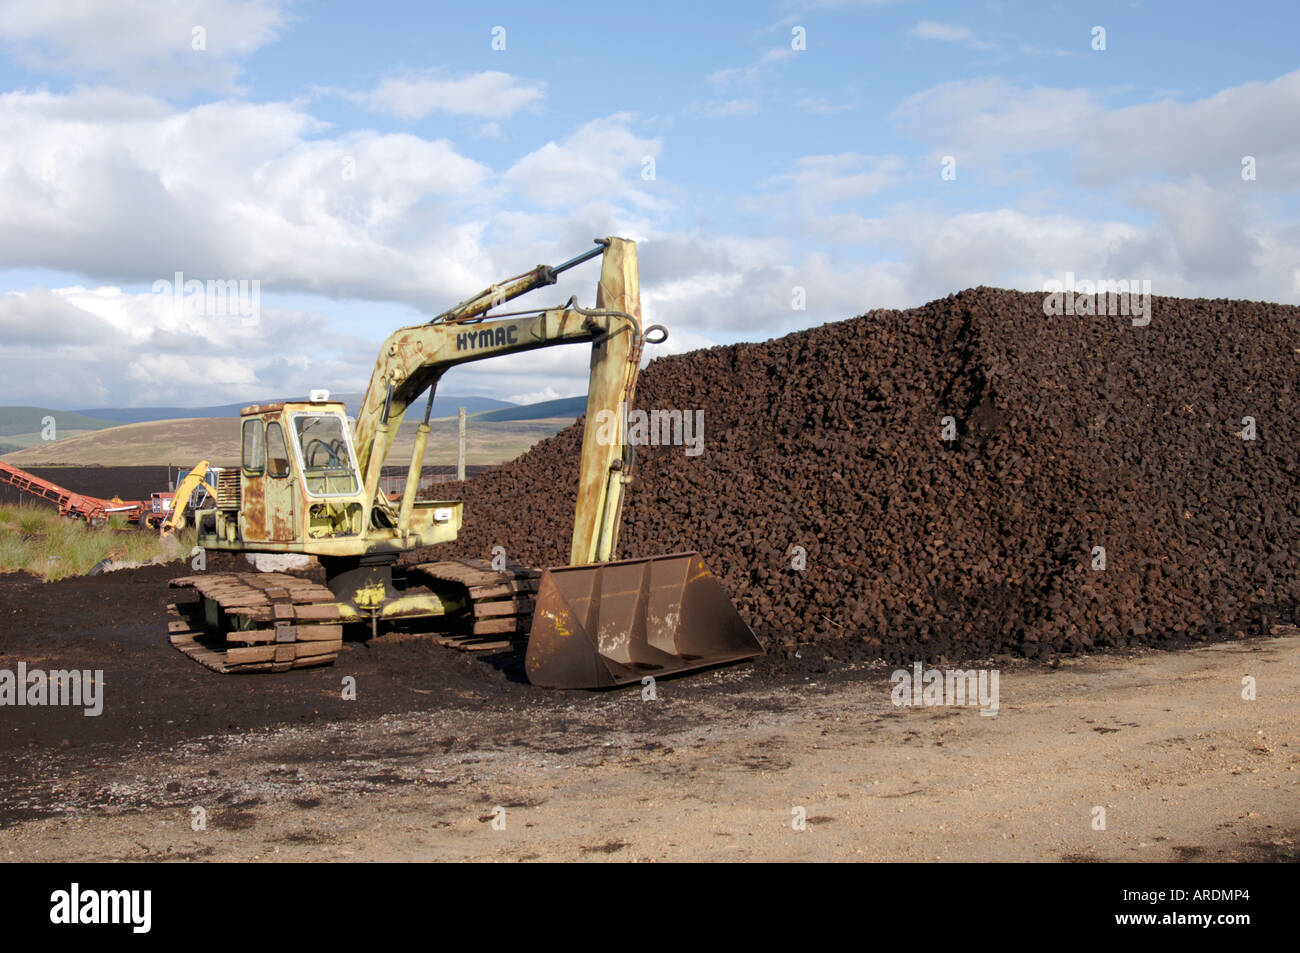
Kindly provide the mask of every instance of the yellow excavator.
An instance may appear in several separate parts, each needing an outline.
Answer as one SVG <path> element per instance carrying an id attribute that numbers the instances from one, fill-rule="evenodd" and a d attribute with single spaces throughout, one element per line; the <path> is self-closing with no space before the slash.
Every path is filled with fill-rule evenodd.
<path id="1" fill-rule="evenodd" d="M 763 650 L 697 552 L 615 560 L 624 494 L 632 478 L 633 448 L 627 444 L 625 410 L 632 405 L 643 345 L 665 339 L 663 327 L 642 328 L 635 242 L 612 236 L 559 266 L 540 266 L 484 290 L 422 325 L 399 329 L 383 344 L 353 429 L 349 428 L 343 405 L 315 392 L 310 401 L 251 406 L 241 412 L 241 465 L 218 474 L 214 507 L 197 512 L 198 545 L 212 552 L 310 554 L 324 567 L 324 584 L 287 573 L 203 573 L 171 581 L 173 586 L 198 593 L 196 600 L 172 605 L 169 640 L 180 650 L 217 672 L 280 671 L 333 662 L 348 628 L 377 636 L 381 629 L 427 634 L 432 642 L 472 651 L 523 651 L 525 672 L 532 684 L 557 688 L 604 688 L 753 657 Z M 450 367 L 494 357 L 576 342 L 591 346 L 590 376 L 569 565 L 539 570 L 503 559 L 412 562 L 398 557 L 455 540 L 464 518 L 460 501 L 417 499 L 436 385 Z M 599 255 L 603 260 L 594 308 L 582 308 L 573 297 L 561 307 L 489 314 L 507 301 L 556 282 L 559 274 Z M 403 496 L 391 501 L 379 488 L 381 468 L 409 407 L 427 392 L 423 421 L 418 425 Z"/>
<path id="2" fill-rule="evenodd" d="M 171 506 L 160 528 L 160 537 L 166 537 L 172 535 L 185 527 L 189 514 L 193 511 L 194 495 L 201 488 L 207 493 L 208 499 L 215 499 L 216 490 L 208 481 L 210 467 L 207 460 L 199 462 L 177 485 L 171 501 Z"/>

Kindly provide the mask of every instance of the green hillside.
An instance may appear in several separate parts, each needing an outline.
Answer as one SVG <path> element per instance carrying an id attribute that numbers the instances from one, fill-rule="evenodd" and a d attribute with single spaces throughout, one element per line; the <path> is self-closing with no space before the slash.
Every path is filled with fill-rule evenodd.
<path id="1" fill-rule="evenodd" d="M 118 421 L 98 419 L 70 412 L 38 407 L 24 406 L 0 406 L 0 437 L 39 433 L 43 430 L 43 420 L 47 417 L 53 417 L 56 430 L 56 437 L 63 431 L 78 431 L 82 432 L 104 429 L 118 425 Z"/>
<path id="2" fill-rule="evenodd" d="M 587 396 L 580 396 L 547 401 L 521 406 L 498 409 L 475 415 L 475 419 L 483 421 L 501 422 L 548 419 L 569 417 L 576 418 L 586 413 Z"/>

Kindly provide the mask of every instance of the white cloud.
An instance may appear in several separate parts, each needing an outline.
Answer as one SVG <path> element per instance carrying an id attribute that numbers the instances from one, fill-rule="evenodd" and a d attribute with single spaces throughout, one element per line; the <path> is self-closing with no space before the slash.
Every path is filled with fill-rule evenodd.
<path id="1" fill-rule="evenodd" d="M 649 239 L 642 248 L 642 308 L 646 323 L 662 323 L 670 327 L 669 349 L 721 338 L 752 340 L 847 317 L 873 307 L 907 305 L 908 301 L 897 264 L 834 261 L 824 253 L 801 254 L 789 239 L 675 234 Z M 796 289 L 802 289 L 804 309 L 796 309 Z"/>
<path id="2" fill-rule="evenodd" d="M 1199 175 L 1212 183 L 1240 182 L 1242 156 L 1255 156 L 1260 172 L 1252 187 L 1267 191 L 1291 191 L 1300 176 L 1300 124 L 1282 121 L 1277 117 L 1300 114 L 1300 70 L 1265 82 L 1244 83 L 1188 103 L 1169 99 L 1108 109 L 1096 93 L 1088 89 L 1039 86 L 1022 87 L 994 77 L 944 83 L 906 98 L 890 117 L 918 139 L 958 155 L 996 159 L 1003 156 L 1068 149 L 1080 183 L 1089 186 L 1108 185 L 1130 177 Z"/>
<path id="3" fill-rule="evenodd" d="M 235 87 L 244 58 L 273 41 L 288 22 L 289 0 L 190 0 L 161 4 L 153 0 L 114 0 L 110 4 L 77 0 L 0 0 L 0 41 L 9 55 L 29 67 L 84 78 L 106 78 L 129 88 L 183 93 L 195 88 L 227 91 Z"/>
<path id="4" fill-rule="evenodd" d="M 707 78 L 710 83 L 721 89 L 736 86 L 751 86 L 758 82 L 762 75 L 773 67 L 789 60 L 796 54 L 792 47 L 777 47 L 766 51 L 750 66 L 719 69 L 709 74 Z"/>
<path id="5" fill-rule="evenodd" d="M 574 344 L 552 347 L 459 366 L 451 369 L 439 386 L 441 392 L 449 394 L 480 394 L 519 403 L 583 394 L 587 393 L 591 352 L 590 345 Z"/>
<path id="6" fill-rule="evenodd" d="M 913 305 L 979 284 L 1039 291 L 1047 279 L 1062 280 L 1068 271 L 1082 278 L 1151 279 L 1154 293 L 1186 296 L 1233 297 L 1300 303 L 1300 229 L 1268 220 L 1206 191 L 1203 185 L 1161 186 L 1145 196 L 1158 219 L 1144 226 L 1104 217 L 1003 208 L 954 215 L 914 206 L 898 206 L 880 217 L 864 218 L 849 213 L 804 218 L 804 235 L 828 245 L 877 247 L 898 260 L 891 274 L 902 299 Z"/>
<path id="7" fill-rule="evenodd" d="M 1181 271 L 1204 282 L 1232 281 L 1242 274 L 1251 272 L 1262 250 L 1261 235 L 1267 233 L 1238 198 L 1214 189 L 1198 178 L 1193 177 L 1184 183 L 1162 183 L 1140 190 L 1137 203 L 1155 211 L 1164 225 L 1170 252 L 1165 259 L 1177 262 Z"/>
<path id="8" fill-rule="evenodd" d="M 806 112 L 824 115 L 833 115 L 853 108 L 852 104 L 835 104 L 818 97 L 806 97 L 798 101 L 797 105 Z"/>
<path id="9" fill-rule="evenodd" d="M 335 134 L 294 105 L 221 102 L 182 111 L 149 97 L 83 88 L 68 94 L 13 93 L 0 96 L 0 135 L 9 147 L 0 156 L 0 268 L 39 267 L 120 283 L 151 283 L 181 270 L 187 278 L 260 280 L 265 312 L 256 334 L 224 333 L 221 322 L 177 323 L 154 296 L 86 286 L 9 295 L 0 300 L 0 336 L 7 361 L 24 369 L 7 380 L 9 402 L 67 405 L 66 380 L 80 381 L 78 404 L 205 403 L 302 392 L 312 386 L 358 391 L 367 379 L 379 342 L 395 327 L 367 327 L 367 340 L 329 333 L 319 314 L 267 306 L 278 295 L 304 291 L 340 298 L 409 302 L 430 313 L 537 262 L 557 263 L 609 233 L 639 238 L 652 228 L 644 215 L 668 205 L 661 184 L 641 179 L 642 159 L 659 154 L 660 140 L 635 134 L 627 114 L 592 121 L 497 172 L 458 153 L 449 142 L 365 131 Z M 451 384 L 466 393 L 585 390 L 588 358 L 585 348 L 560 348 L 454 370 Z M 541 303 L 555 305 L 571 294 L 591 305 L 598 264 L 568 273 Z"/>
<path id="10" fill-rule="evenodd" d="M 21 369 L 0 384 L 0 403 L 203 403 L 302 392 L 312 385 L 359 391 L 388 326 L 367 328 L 364 337 L 333 334 L 321 313 L 266 306 L 257 328 L 231 330 L 173 313 L 155 298 L 94 285 L 148 283 L 180 269 L 188 276 L 259 279 L 265 299 L 299 290 L 338 298 L 406 302 L 431 312 L 538 262 L 556 263 L 589 246 L 590 238 L 618 233 L 639 240 L 645 321 L 669 325 L 670 342 L 648 355 L 711 342 L 773 335 L 880 307 L 912 306 L 978 283 L 1033 288 L 1070 270 L 1080 277 L 1150 277 L 1157 292 L 1300 301 L 1300 231 L 1274 203 L 1300 180 L 1300 130 L 1278 119 L 1300 108 L 1300 72 L 1188 102 L 1168 100 L 1108 109 L 1102 92 L 978 79 L 945 84 L 903 100 L 892 118 L 927 149 L 958 155 L 962 179 L 941 185 L 929 157 L 844 153 L 807 155 L 779 170 L 741 210 L 749 234 L 680 225 L 717 215 L 695 207 L 664 178 L 643 179 L 644 160 L 662 156 L 665 142 L 627 112 L 592 120 L 523 155 L 507 151 L 500 120 L 542 101 L 509 99 L 529 86 L 504 74 L 462 105 L 482 136 L 503 136 L 492 163 L 472 160 L 448 140 L 329 128 L 298 103 L 221 101 L 180 109 L 155 96 L 99 87 L 0 94 L 0 268 L 40 267 L 84 276 L 81 286 L 0 296 L 0 335 L 7 367 Z M 531 395 L 585 392 L 588 349 L 577 347 L 534 352 L 452 371 L 450 392 Z M 987 200 L 976 157 L 988 173 L 1040 153 L 1075 170 L 1076 189 L 1033 197 Z M 373 105 L 412 116 L 447 113 L 444 102 L 423 86 L 389 90 Z M 544 304 L 560 304 L 572 293 L 591 303 L 595 263 L 546 291 Z M 919 202 L 881 206 L 881 197 L 921 176 L 935 185 Z M 1243 154 L 1258 158 L 1259 181 L 1239 180 Z M 716 105 L 759 102 L 744 89 L 719 95 Z M 773 50 L 749 69 L 769 69 L 789 57 Z M 69 378 L 84 388 L 85 399 L 58 398 Z M 949 194 L 992 207 L 945 209 Z M 1051 167 L 1044 178 L 1055 189 L 1066 176 Z M 794 310 L 795 288 L 802 289 L 807 309 Z"/>
<path id="11" fill-rule="evenodd" d="M 1087 90 L 1036 86 L 1021 89 L 997 77 L 944 83 L 905 98 L 889 117 L 916 138 L 957 154 L 959 161 L 967 155 L 997 155 L 1039 151 L 1072 146 L 1096 133 L 1089 121 L 1100 109 L 1094 94 Z"/>
<path id="12" fill-rule="evenodd" d="M 503 399 L 516 404 L 525 405 L 577 396 L 580 392 L 567 390 L 563 392 L 559 391 L 554 387 L 549 385 L 540 390 L 510 395 Z M 585 393 L 585 387 L 580 393 Z"/>
<path id="13" fill-rule="evenodd" d="M 154 99 L 80 90 L 67 95 L 12 93 L 0 96 L 0 138 L 8 147 L 0 158 L 0 215 L 9 225 L 0 235 L 0 267 L 43 267 L 120 282 L 149 282 L 178 270 L 204 277 L 260 279 L 265 286 L 317 291 L 337 295 L 426 302 L 440 289 L 463 288 L 482 226 L 466 210 L 485 200 L 497 177 L 488 167 L 462 156 L 446 141 L 364 131 L 325 138 L 316 119 L 286 104 L 215 103 L 177 111 Z"/>
<path id="14" fill-rule="evenodd" d="M 954 43 L 978 50 L 989 50 L 995 48 L 996 44 L 980 39 L 967 27 L 942 22 L 922 20 L 908 30 L 908 35 L 917 38 Z"/>
<path id="15" fill-rule="evenodd" d="M 1079 55 L 1076 52 L 1059 48 L 1046 48 L 1026 43 L 1022 43 L 1018 45 L 1018 51 L 1023 54 L 1032 56 L 1041 57 L 1069 58 Z"/>
<path id="16" fill-rule="evenodd" d="M 652 190 L 654 181 L 641 178 L 646 159 L 657 158 L 661 150 L 661 140 L 638 136 L 631 129 L 633 118 L 630 114 L 620 113 L 586 123 L 559 143 L 552 141 L 518 160 L 504 175 L 504 179 L 526 200 L 548 208 L 555 208 L 590 202 L 596 196 L 624 200 L 643 207 L 653 207 L 663 202 Z"/>
<path id="17" fill-rule="evenodd" d="M 1144 171 L 1180 176 L 1193 172 L 1213 181 L 1229 180 L 1240 184 L 1241 158 L 1250 154 L 1258 160 L 1259 176 L 1254 185 L 1268 191 L 1293 191 L 1300 176 L 1300 124 L 1282 118 L 1300 115 L 1300 70 L 1267 81 L 1245 83 L 1188 103 L 1169 99 L 1104 111 L 1095 116 L 1097 139 L 1080 142 L 1080 177 L 1086 184 L 1104 184 Z"/>
<path id="18" fill-rule="evenodd" d="M 510 74 L 498 71 L 486 71 L 453 78 L 444 67 L 421 71 L 384 78 L 370 92 L 345 92 L 345 98 L 371 111 L 391 115 L 407 121 L 419 120 L 433 113 L 494 119 L 509 118 L 522 109 L 539 104 L 545 97 L 546 83 L 522 80 Z"/>
<path id="19" fill-rule="evenodd" d="M 377 347 L 328 330 L 324 317 L 307 312 L 265 307 L 250 318 L 233 321 L 193 314 L 165 294 L 128 294 L 115 287 L 73 287 L 49 290 L 36 288 L 0 295 L 0 339 L 4 340 L 5 360 L 22 365 L 22 375 L 6 375 L 0 382 L 0 403 L 64 406 L 177 405 L 245 400 L 302 393 L 324 381 L 360 390 L 367 378 Z M 301 342 L 313 341 L 309 361 Z"/>
<path id="20" fill-rule="evenodd" d="M 906 163 L 898 156 L 871 156 L 852 153 L 834 155 L 815 155 L 802 157 L 795 161 L 792 171 L 775 177 L 772 182 L 788 182 L 801 200 L 816 202 L 835 202 L 866 197 L 900 184 L 906 173 Z"/>
<path id="21" fill-rule="evenodd" d="M 736 116 L 754 115 L 762 111 L 759 103 L 754 98 L 747 98 L 724 101 L 711 101 L 690 106 L 687 111 L 692 114 L 713 118 L 722 118 Z"/>

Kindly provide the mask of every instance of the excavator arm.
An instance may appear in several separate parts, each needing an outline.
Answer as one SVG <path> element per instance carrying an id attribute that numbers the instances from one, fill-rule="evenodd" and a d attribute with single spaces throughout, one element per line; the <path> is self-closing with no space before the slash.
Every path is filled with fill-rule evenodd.
<path id="1" fill-rule="evenodd" d="M 210 498 L 215 499 L 217 490 L 205 480 L 209 467 L 208 460 L 202 460 L 177 484 L 170 513 L 162 525 L 160 535 L 166 537 L 185 527 L 186 515 L 191 505 L 194 493 L 201 487 L 208 493 Z"/>
<path id="2" fill-rule="evenodd" d="M 488 289 L 424 325 L 404 328 L 391 335 L 382 347 L 354 427 L 354 442 L 367 505 L 364 526 L 374 523 L 408 529 L 429 430 L 429 418 L 438 381 L 450 368 L 463 364 L 562 344 L 591 343 L 590 377 L 570 561 L 571 566 L 610 561 L 615 554 L 625 485 L 630 479 L 631 460 L 625 442 L 625 408 L 632 403 L 643 345 L 635 242 L 617 237 L 603 240 L 603 260 L 595 309 L 582 309 L 572 299 L 563 307 L 520 315 L 488 318 L 486 309 L 554 281 L 557 273 L 602 252 L 600 247 L 554 269 L 543 266 L 505 284 Z M 409 407 L 427 392 L 424 420 L 418 427 L 405 491 L 397 510 L 378 489 L 380 472 Z"/>

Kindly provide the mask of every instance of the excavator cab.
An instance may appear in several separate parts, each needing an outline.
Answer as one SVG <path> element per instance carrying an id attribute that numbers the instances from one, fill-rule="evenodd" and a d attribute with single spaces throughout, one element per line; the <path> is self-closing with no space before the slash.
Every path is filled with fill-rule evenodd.
<path id="1" fill-rule="evenodd" d="M 204 514 L 200 522 L 200 543 L 206 547 L 236 551 L 305 553 L 326 560 L 355 560 L 364 557 L 394 557 L 402 551 L 453 540 L 460 525 L 460 506 L 456 501 L 412 501 L 405 532 L 396 530 L 396 519 L 377 509 L 362 477 L 343 403 L 323 399 L 309 402 L 288 402 L 246 407 L 241 414 L 241 459 L 239 468 L 223 471 L 218 478 L 215 509 Z"/>
<path id="2" fill-rule="evenodd" d="M 248 543 L 289 543 L 306 538 L 360 534 L 361 484 L 341 402 L 316 404 L 284 403 L 246 407 L 242 414 L 238 506 L 234 511 L 218 509 L 218 534 Z"/>

